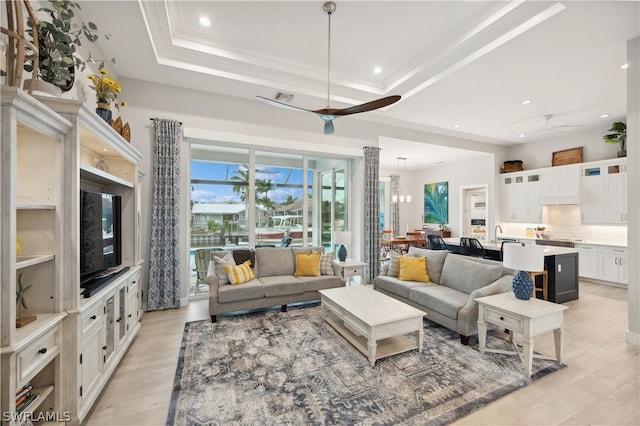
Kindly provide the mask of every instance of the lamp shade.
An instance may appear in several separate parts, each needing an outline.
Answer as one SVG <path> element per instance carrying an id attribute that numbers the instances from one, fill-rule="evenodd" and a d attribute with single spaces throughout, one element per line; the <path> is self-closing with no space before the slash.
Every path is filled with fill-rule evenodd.
<path id="1" fill-rule="evenodd" d="M 350 244 L 352 236 L 350 231 L 337 231 L 335 232 L 334 233 L 334 243 L 343 245 Z"/>
<path id="2" fill-rule="evenodd" d="M 544 246 L 532 245 L 506 244 L 504 245 L 503 262 L 504 267 L 510 268 L 518 271 L 539 272 L 544 270 Z"/>

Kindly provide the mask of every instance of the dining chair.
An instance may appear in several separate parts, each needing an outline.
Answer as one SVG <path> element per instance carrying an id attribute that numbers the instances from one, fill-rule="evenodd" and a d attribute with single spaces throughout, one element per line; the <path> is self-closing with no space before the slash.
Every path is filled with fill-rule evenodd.
<path id="1" fill-rule="evenodd" d="M 431 235 L 431 234 L 427 236 L 427 248 L 433 250 L 447 250 L 447 246 L 442 237 L 438 235 Z"/>
<path id="2" fill-rule="evenodd" d="M 460 240 L 460 254 L 462 255 L 478 257 L 484 257 L 485 253 L 484 247 L 482 245 L 479 240 L 475 238 L 461 237 Z"/>

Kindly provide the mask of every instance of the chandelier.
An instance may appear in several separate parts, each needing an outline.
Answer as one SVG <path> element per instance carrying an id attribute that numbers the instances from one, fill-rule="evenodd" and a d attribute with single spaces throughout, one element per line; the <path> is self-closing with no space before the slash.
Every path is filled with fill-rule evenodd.
<path id="1" fill-rule="evenodd" d="M 398 188 L 392 196 L 392 203 L 412 203 L 412 196 L 407 192 L 406 188 L 401 190 L 400 187 L 401 180 L 400 169 L 400 161 L 404 161 L 404 166 L 405 176 L 406 178 L 406 163 L 407 157 L 397 157 L 398 183 Z"/>

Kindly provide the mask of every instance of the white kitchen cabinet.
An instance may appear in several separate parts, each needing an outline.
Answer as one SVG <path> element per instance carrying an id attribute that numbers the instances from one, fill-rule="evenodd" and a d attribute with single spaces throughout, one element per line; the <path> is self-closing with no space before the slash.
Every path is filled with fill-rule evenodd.
<path id="1" fill-rule="evenodd" d="M 604 177 L 605 210 L 604 208 L 605 216 L 604 217 L 605 223 L 618 224 L 627 224 L 627 198 L 626 194 L 627 188 L 627 162 L 625 160 L 603 166 Z"/>
<path id="2" fill-rule="evenodd" d="M 542 206 L 539 201 L 539 195 L 542 187 L 543 177 L 542 171 L 522 172 L 511 173 L 503 175 L 502 180 L 503 212 L 503 220 L 510 222 L 527 222 L 540 223 L 542 220 Z"/>
<path id="3" fill-rule="evenodd" d="M 601 246 L 599 250 L 599 279 L 614 282 L 626 284 L 628 283 L 627 270 L 627 249 L 622 247 L 605 247 Z"/>
<path id="4" fill-rule="evenodd" d="M 581 277 L 597 279 L 599 278 L 599 248 L 597 245 L 585 244 L 576 244 L 576 248 L 578 249 L 579 257 L 579 276 Z"/>
<path id="5" fill-rule="evenodd" d="M 626 198 L 627 182 L 627 159 L 615 159 L 582 166 L 581 171 L 581 224 L 626 224 L 628 215 Z"/>

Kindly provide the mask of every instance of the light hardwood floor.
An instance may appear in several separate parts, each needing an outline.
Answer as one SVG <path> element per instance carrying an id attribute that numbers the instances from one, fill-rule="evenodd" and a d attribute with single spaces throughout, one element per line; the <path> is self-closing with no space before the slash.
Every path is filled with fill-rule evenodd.
<path id="1" fill-rule="evenodd" d="M 592 425 L 640 425 L 640 374 L 639 348 L 624 342 L 627 325 L 627 293 L 625 289 L 581 282 L 579 300 L 566 303 L 564 361 L 569 367 L 492 403 L 455 423 L 459 425 L 477 424 L 498 425 Z M 197 300 L 180 309 L 146 313 L 142 319 L 142 327 L 139 335 L 85 422 L 89 425 L 165 425 L 181 339 L 185 322 L 208 318 L 208 300 Z M 535 350 L 550 355 L 554 354 L 553 337 L 549 334 L 536 337 Z M 220 321 L 229 321 L 233 318 L 222 317 Z"/>

